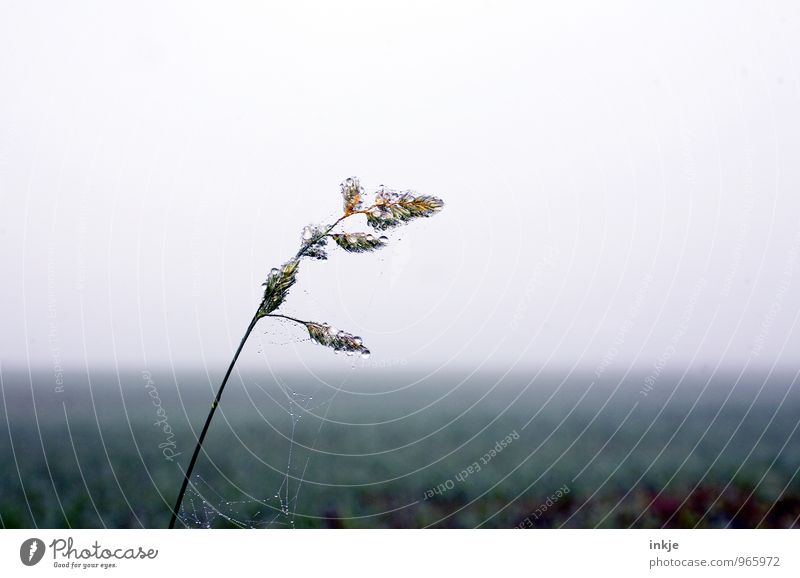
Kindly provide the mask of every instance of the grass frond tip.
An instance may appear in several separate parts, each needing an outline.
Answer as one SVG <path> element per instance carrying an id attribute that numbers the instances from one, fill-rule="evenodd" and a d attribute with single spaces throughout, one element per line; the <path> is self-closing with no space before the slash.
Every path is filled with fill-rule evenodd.
<path id="1" fill-rule="evenodd" d="M 263 285 L 265 286 L 264 297 L 258 313 L 261 318 L 277 309 L 283 302 L 287 296 L 290 289 L 296 281 L 299 262 L 298 260 L 291 260 L 283 265 L 280 269 L 272 269 L 266 281 Z"/>
<path id="2" fill-rule="evenodd" d="M 326 232 L 324 227 L 317 225 L 309 225 L 303 228 L 301 237 L 302 241 L 299 255 L 318 260 L 326 260 L 328 256 L 325 246 L 327 241 Z"/>
<path id="3" fill-rule="evenodd" d="M 375 205 L 367 214 L 368 224 L 377 230 L 384 230 L 404 224 L 416 218 L 432 216 L 443 208 L 444 202 L 437 197 L 428 195 L 416 196 L 409 192 L 399 194 L 392 191 L 383 190 L 378 193 Z"/>
<path id="4" fill-rule="evenodd" d="M 387 237 L 383 236 L 377 237 L 368 233 L 343 233 L 339 234 L 332 234 L 331 236 L 338 245 L 343 249 L 349 252 L 357 253 L 373 251 L 382 247 L 388 242 Z"/>
<path id="5" fill-rule="evenodd" d="M 359 354 L 366 359 L 370 354 L 369 350 L 363 345 L 361 338 L 346 332 L 338 330 L 334 327 L 326 323 L 305 322 L 305 324 L 311 339 L 321 345 L 332 348 L 335 351 L 343 351 L 348 355 Z"/>
<path id="6" fill-rule="evenodd" d="M 363 189 L 360 184 L 359 179 L 355 177 L 352 177 L 345 180 L 341 185 L 344 202 L 344 215 L 350 215 L 360 208 L 361 202 L 363 195 Z"/>

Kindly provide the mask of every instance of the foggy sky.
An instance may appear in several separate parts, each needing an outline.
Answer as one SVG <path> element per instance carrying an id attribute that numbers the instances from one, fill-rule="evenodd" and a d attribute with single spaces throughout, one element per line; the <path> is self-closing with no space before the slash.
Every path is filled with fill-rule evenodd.
<path id="1" fill-rule="evenodd" d="M 636 368 L 647 373 L 685 368 L 793 367 L 797 366 L 800 252 L 800 10 L 793 3 L 560 4 L 404 3 L 391 7 L 374 3 L 193 3 L 3 2 L 0 8 L 0 263 L 2 267 L 0 362 L 3 368 L 165 367 L 223 369 L 258 303 L 264 275 L 296 251 L 303 225 L 333 220 L 340 209 L 339 182 L 356 175 L 369 190 L 384 185 L 442 196 L 447 205 L 441 214 L 396 230 L 380 255 L 354 255 L 333 251 L 329 262 L 304 261 L 285 313 L 332 324 L 362 336 L 372 351 L 371 366 L 442 369 L 581 368 L 601 373 Z M 263 319 L 243 361 L 244 366 L 306 367 L 317 372 L 351 363 L 303 340 L 302 332 L 283 323 Z"/>

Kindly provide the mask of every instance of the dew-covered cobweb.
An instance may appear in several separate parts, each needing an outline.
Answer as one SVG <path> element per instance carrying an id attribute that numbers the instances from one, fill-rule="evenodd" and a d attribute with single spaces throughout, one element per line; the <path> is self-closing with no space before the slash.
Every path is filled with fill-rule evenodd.
<path id="1" fill-rule="evenodd" d="M 294 528 L 306 475 L 329 411 L 340 389 L 330 384 L 317 383 L 304 392 L 297 391 L 279 375 L 267 372 L 263 379 L 238 382 L 234 387 L 244 387 L 269 397 L 289 421 L 285 437 L 287 447 L 274 461 L 276 468 L 279 463 L 283 473 L 278 483 L 265 492 L 243 496 L 233 499 L 225 494 L 230 490 L 230 483 L 213 483 L 204 472 L 209 470 L 208 458 L 202 454 L 183 501 L 179 519 L 189 528 L 235 527 L 244 528 Z M 280 332 L 270 336 L 264 344 L 270 347 L 310 340 L 296 337 L 282 340 Z M 302 428 L 311 443 L 299 444 L 296 439 Z M 221 429 L 227 425 L 218 416 L 220 423 L 213 424 Z M 350 361 L 348 367 L 355 368 L 355 361 Z M 219 411 L 224 411 L 225 397 Z M 233 451 L 245 452 L 241 447 Z M 257 353 L 264 352 L 260 346 Z M 268 430 L 269 424 L 263 424 Z"/>

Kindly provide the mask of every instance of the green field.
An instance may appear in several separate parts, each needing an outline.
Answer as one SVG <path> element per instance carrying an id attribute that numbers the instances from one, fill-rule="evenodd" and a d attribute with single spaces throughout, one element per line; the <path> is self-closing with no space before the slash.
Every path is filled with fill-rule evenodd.
<path id="1" fill-rule="evenodd" d="M 800 515 L 800 386 L 788 375 L 688 374 L 662 375 L 651 392 L 641 394 L 642 377 L 605 375 L 597 383 L 584 374 L 415 374 L 375 368 L 331 375 L 325 383 L 308 375 L 249 373 L 232 381 L 210 432 L 182 518 L 189 526 L 310 527 L 786 527 L 797 526 Z M 150 385 L 141 372 L 83 374 L 66 372 L 63 392 L 56 391 L 53 374 L 4 371 L 0 420 L 0 521 L 4 527 L 164 527 L 195 441 L 188 424 L 200 428 L 219 377 L 154 371 Z"/>

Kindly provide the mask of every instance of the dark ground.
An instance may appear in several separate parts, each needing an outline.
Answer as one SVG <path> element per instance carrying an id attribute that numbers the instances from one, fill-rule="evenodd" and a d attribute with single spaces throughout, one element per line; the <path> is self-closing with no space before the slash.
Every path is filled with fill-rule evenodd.
<path id="1" fill-rule="evenodd" d="M 196 468 L 197 491 L 187 498 L 184 519 L 191 526 L 348 527 L 798 527 L 800 514 L 800 385 L 790 376 L 774 375 L 765 383 L 761 375 L 714 375 L 662 375 L 648 396 L 641 395 L 642 376 L 629 376 L 621 383 L 609 374 L 593 385 L 589 375 L 511 375 L 501 380 L 499 375 L 415 375 L 390 369 L 359 368 L 335 375 L 327 385 L 299 375 L 278 375 L 282 386 L 266 373 L 252 373 L 231 382 L 207 440 L 207 455 Z M 5 527 L 165 527 L 182 476 L 176 462 L 185 467 L 194 444 L 188 423 L 199 429 L 213 395 L 206 375 L 165 373 L 153 373 L 150 389 L 142 372 L 92 374 L 66 373 L 63 393 L 55 392 L 54 374 L 15 372 L 3 371 L 0 423 L 0 522 Z M 485 455 L 508 435 L 511 441 L 494 455 Z M 157 416 L 153 391 L 164 409 L 166 420 Z M 164 450 L 180 452 L 173 462 L 165 458 Z"/>

